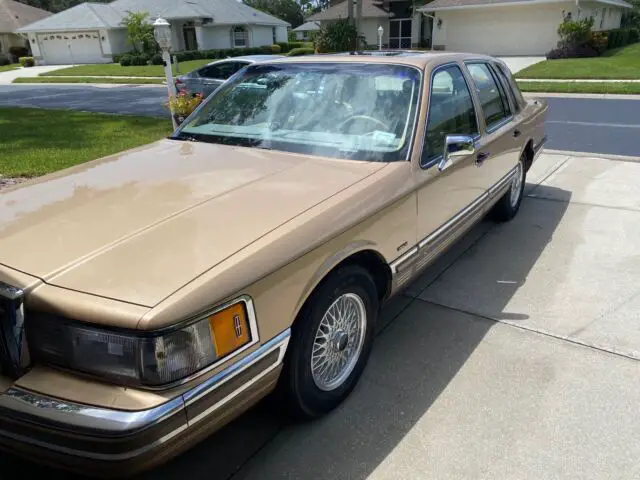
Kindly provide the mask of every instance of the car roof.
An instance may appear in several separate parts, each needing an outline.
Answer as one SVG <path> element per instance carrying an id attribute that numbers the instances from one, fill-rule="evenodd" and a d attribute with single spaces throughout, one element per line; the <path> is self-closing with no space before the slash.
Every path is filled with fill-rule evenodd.
<path id="1" fill-rule="evenodd" d="M 267 54 L 256 54 L 254 55 L 248 55 L 232 57 L 228 57 L 223 59 L 218 59 L 207 64 L 206 66 L 226 61 L 236 61 L 238 60 L 243 61 L 255 62 L 267 60 L 271 60 L 281 58 L 283 58 L 283 55 Z"/>
<path id="2" fill-rule="evenodd" d="M 282 56 L 268 63 L 299 63 L 320 62 L 324 63 L 337 62 L 364 63 L 399 64 L 414 66 L 422 68 L 430 64 L 435 63 L 439 64 L 453 61 L 478 60 L 485 60 L 500 61 L 497 59 L 486 55 L 444 51 L 400 50 L 373 50 L 369 51 L 359 51 L 335 53 L 295 56 L 294 57 Z"/>

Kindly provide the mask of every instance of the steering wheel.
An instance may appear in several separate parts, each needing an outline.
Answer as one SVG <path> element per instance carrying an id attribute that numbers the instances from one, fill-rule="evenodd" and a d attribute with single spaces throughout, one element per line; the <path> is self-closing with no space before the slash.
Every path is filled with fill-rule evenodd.
<path id="1" fill-rule="evenodd" d="M 368 121 L 373 123 L 384 129 L 384 131 L 389 132 L 389 127 L 381 121 L 373 117 L 365 115 L 353 115 L 346 119 L 337 126 L 338 131 L 343 131 L 344 126 L 354 121 Z"/>

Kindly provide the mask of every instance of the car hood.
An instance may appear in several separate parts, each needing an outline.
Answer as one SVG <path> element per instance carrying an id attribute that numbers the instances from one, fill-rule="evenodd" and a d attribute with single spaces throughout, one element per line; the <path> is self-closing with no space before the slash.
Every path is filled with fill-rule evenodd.
<path id="1" fill-rule="evenodd" d="M 78 166 L 0 194 L 0 264 L 37 277 L 52 285 L 146 306 L 154 305 L 199 275 L 293 218 L 382 168 L 385 164 L 324 159 L 263 150 L 170 140 L 164 140 L 147 146 Z"/>

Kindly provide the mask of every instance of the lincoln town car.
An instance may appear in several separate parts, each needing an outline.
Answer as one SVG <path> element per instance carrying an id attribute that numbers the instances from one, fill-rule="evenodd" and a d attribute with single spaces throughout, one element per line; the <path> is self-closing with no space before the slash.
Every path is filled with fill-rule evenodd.
<path id="1" fill-rule="evenodd" d="M 373 346 L 378 311 L 479 220 L 488 217 L 503 223 L 519 213 L 527 173 L 544 145 L 545 101 L 523 97 L 505 62 L 488 56 L 442 52 L 356 52 L 274 59 L 247 66 L 234 74 L 165 139 L 26 182 L 0 192 L 0 449 L 55 467 L 108 476 L 126 475 L 159 465 L 198 443 L 268 395 L 291 416 L 304 420 L 326 415 L 349 396 L 364 371 Z"/>

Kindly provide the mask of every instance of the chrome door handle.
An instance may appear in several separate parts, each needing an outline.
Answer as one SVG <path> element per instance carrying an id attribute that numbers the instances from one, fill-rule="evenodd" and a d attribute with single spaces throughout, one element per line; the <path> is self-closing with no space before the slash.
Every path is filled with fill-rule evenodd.
<path id="1" fill-rule="evenodd" d="M 477 154 L 476 159 L 476 164 L 479 166 L 491 155 L 487 152 L 481 152 Z"/>

